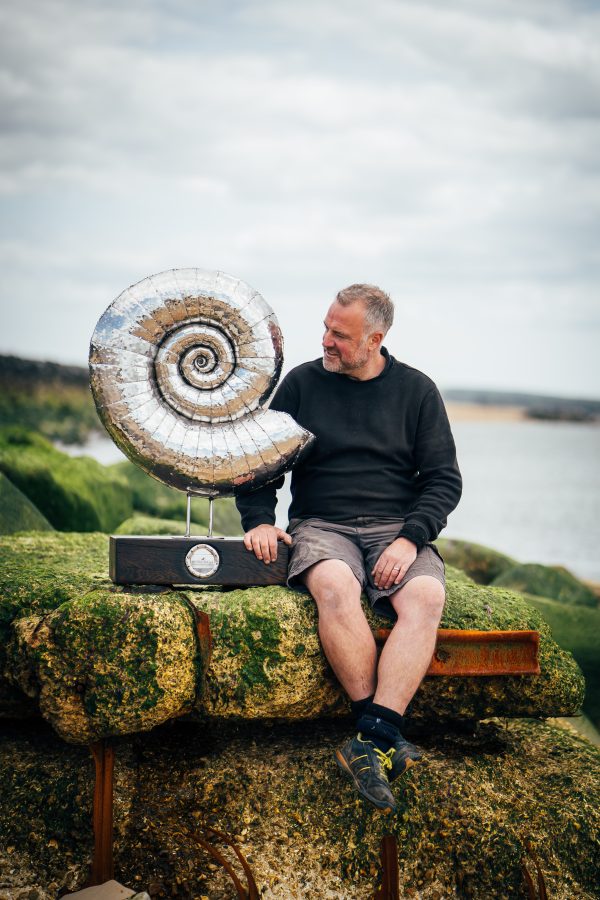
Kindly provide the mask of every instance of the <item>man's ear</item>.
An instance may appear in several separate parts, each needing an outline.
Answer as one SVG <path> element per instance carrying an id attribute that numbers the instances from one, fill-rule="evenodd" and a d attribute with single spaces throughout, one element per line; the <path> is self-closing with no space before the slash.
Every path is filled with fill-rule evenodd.
<path id="1" fill-rule="evenodd" d="M 383 332 L 375 332 L 370 335 L 369 340 L 369 344 L 371 349 L 376 349 L 380 347 L 382 343 L 384 336 Z"/>

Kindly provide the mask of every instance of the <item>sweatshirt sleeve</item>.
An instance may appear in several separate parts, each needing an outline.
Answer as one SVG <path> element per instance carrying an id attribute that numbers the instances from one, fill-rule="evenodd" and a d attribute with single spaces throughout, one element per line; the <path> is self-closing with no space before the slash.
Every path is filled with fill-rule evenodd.
<path id="1" fill-rule="evenodd" d="M 420 409 L 414 451 L 417 473 L 416 480 L 420 495 L 407 516 L 401 534 L 420 546 L 435 539 L 447 523 L 447 516 L 458 504 L 462 491 L 462 480 L 457 461 L 455 444 L 443 401 L 437 388 L 433 387 L 425 396 Z"/>
<path id="2" fill-rule="evenodd" d="M 250 493 L 234 497 L 236 506 L 240 514 L 244 533 L 261 524 L 275 524 L 275 509 L 277 502 L 276 492 L 283 486 L 285 476 L 281 475 L 272 482 Z M 270 409 L 287 413 L 295 417 L 297 410 L 297 404 L 296 395 L 290 377 L 286 376 L 277 389 L 269 405 Z"/>

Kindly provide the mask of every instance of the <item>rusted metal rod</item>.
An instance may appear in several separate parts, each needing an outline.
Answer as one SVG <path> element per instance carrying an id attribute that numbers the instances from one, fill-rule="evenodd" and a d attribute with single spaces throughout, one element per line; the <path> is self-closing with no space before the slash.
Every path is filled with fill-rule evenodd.
<path id="1" fill-rule="evenodd" d="M 378 888 L 373 896 L 373 900 L 400 900 L 399 883 L 399 876 L 398 853 L 397 839 L 392 835 L 386 835 L 382 838 L 380 856 L 381 864 L 381 886 Z"/>
<path id="2" fill-rule="evenodd" d="M 90 882 L 90 886 L 100 885 L 114 878 L 113 847 L 113 785 L 114 763 L 114 749 L 105 739 L 89 746 L 95 762 L 95 780 L 93 814 L 94 849 Z"/>
<path id="3" fill-rule="evenodd" d="M 486 631 L 451 629 L 439 629 L 435 651 L 426 674 L 447 676 L 508 675 L 541 674 L 538 656 L 539 644 L 539 633 L 535 631 Z M 383 643 L 391 633 L 389 629 L 377 629 L 375 635 L 376 641 Z"/>

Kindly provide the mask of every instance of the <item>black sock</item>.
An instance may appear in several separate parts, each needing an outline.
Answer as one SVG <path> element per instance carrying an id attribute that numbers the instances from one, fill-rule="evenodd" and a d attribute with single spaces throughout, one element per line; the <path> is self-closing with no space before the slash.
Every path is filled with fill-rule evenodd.
<path id="1" fill-rule="evenodd" d="M 405 719 L 403 715 L 398 713 L 392 709 L 372 702 L 370 706 L 366 711 L 370 714 L 380 718 L 393 725 L 400 731 L 404 725 Z"/>
<path id="2" fill-rule="evenodd" d="M 374 695 L 371 695 L 363 699 L 355 701 L 351 701 L 351 710 L 354 718 L 358 721 L 371 703 L 373 699 Z"/>
<path id="3" fill-rule="evenodd" d="M 401 736 L 400 728 L 402 727 L 403 717 L 392 709 L 374 703 L 370 703 L 357 723 L 357 728 L 363 738 L 372 742 L 383 752 L 387 752 L 390 748 Z"/>

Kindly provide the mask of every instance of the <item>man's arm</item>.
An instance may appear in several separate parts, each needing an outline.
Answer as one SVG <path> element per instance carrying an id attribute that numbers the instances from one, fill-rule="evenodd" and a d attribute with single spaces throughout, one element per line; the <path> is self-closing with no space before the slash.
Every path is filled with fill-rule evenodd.
<path id="1" fill-rule="evenodd" d="M 433 387 L 426 395 L 421 405 L 413 454 L 417 472 L 416 480 L 419 494 L 417 500 L 406 517 L 405 524 L 399 535 L 414 542 L 418 549 L 426 543 L 435 539 L 447 523 L 447 517 L 458 504 L 462 491 L 462 480 L 457 461 L 455 445 L 444 404 L 437 388 Z"/>
<path id="2" fill-rule="evenodd" d="M 376 586 L 382 590 L 400 582 L 414 561 L 419 550 L 427 543 L 435 539 L 447 522 L 447 516 L 458 504 L 462 490 L 462 480 L 457 462 L 455 445 L 444 404 L 438 390 L 434 387 L 426 395 L 421 405 L 414 449 L 414 455 L 417 466 L 417 483 L 420 489 L 419 497 L 406 517 L 405 522 L 396 540 L 385 549 L 375 564 L 372 573 Z"/>
<path id="3" fill-rule="evenodd" d="M 291 546 L 291 535 L 275 526 L 276 491 L 284 484 L 284 476 L 280 476 L 274 481 L 251 493 L 234 497 L 241 519 L 245 534 L 244 541 L 246 548 L 267 564 L 277 559 L 277 543 L 278 539 Z M 289 384 L 288 379 L 284 379 L 275 394 L 270 405 L 270 409 L 288 413 L 294 417 L 297 410 L 293 391 Z"/>

